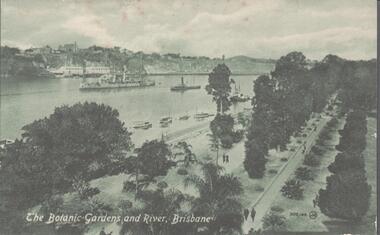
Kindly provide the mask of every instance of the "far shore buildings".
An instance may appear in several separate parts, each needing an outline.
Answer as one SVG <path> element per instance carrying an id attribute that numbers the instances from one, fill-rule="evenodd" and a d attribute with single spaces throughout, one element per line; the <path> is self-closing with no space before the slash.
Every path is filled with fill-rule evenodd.
<path id="1" fill-rule="evenodd" d="M 57 76 L 67 77 L 78 76 L 83 76 L 84 74 L 89 75 L 99 76 L 100 75 L 109 74 L 111 71 L 110 67 L 106 66 L 97 65 L 93 64 L 95 65 L 90 65 L 85 67 L 81 66 L 71 65 L 65 65 L 57 69 L 53 69 L 49 70 L 49 71 Z"/>

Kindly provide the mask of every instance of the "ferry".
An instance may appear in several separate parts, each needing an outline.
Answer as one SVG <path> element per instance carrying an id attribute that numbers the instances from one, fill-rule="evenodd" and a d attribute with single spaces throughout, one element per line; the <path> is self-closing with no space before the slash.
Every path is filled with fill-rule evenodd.
<path id="1" fill-rule="evenodd" d="M 99 77 L 97 82 L 89 82 L 85 81 L 85 67 L 83 67 L 83 80 L 80 85 L 79 89 L 81 90 L 108 89 L 123 88 L 144 87 L 155 86 L 155 82 L 152 80 L 146 79 L 142 73 L 144 69 L 142 62 L 142 57 L 141 59 L 141 67 L 138 74 L 127 74 L 126 67 L 127 66 L 123 66 L 123 70 L 122 74 L 111 73 L 105 74 Z"/>
<path id="2" fill-rule="evenodd" d="M 199 89 L 202 87 L 199 85 L 187 85 L 184 83 L 184 79 L 182 75 L 181 80 L 181 84 L 174 86 L 170 88 L 172 92 L 173 91 L 183 91 L 193 89 Z"/>

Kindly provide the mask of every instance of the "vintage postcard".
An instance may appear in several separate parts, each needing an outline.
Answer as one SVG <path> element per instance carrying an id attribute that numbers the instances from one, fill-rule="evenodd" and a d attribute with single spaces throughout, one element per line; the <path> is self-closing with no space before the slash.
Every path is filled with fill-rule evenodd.
<path id="1" fill-rule="evenodd" d="M 1 0 L 0 147 L 0 235 L 252 235 L 293 234 L 377 234 L 377 3 L 373 0 L 11 0 Z"/>

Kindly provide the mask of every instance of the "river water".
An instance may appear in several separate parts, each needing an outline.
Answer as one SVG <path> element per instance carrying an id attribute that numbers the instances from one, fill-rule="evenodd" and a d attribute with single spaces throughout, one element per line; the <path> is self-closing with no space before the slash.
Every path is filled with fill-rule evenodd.
<path id="1" fill-rule="evenodd" d="M 45 79 L 29 81 L 1 81 L 1 90 L 0 135 L 1 139 L 5 138 L 12 139 L 19 138 L 22 132 L 21 128 L 35 120 L 43 118 L 53 113 L 55 107 L 88 101 L 107 104 L 119 111 L 119 117 L 133 133 L 132 138 L 135 143 L 139 144 L 146 139 L 150 139 L 154 136 L 166 135 L 182 128 L 188 128 L 199 123 L 193 117 L 194 113 L 203 112 L 216 113 L 216 105 L 212 101 L 212 97 L 206 93 L 204 88 L 207 83 L 207 76 L 185 76 L 186 83 L 191 85 L 193 84 L 202 85 L 201 89 L 182 92 L 174 92 L 170 91 L 170 87 L 179 83 L 179 76 L 153 76 L 150 78 L 156 81 L 156 87 L 84 91 L 79 90 L 80 79 Z M 240 89 L 243 94 L 253 96 L 253 82 L 257 76 L 232 76 L 236 83 L 240 85 Z M 137 130 L 132 128 L 134 121 L 149 121 L 153 123 L 153 128 L 146 130 Z M 159 128 L 159 119 L 164 116 L 169 116 L 173 117 L 173 124 L 166 128 Z M 231 107 L 231 112 L 235 113 L 251 106 L 249 101 L 245 103 L 240 103 Z M 191 116 L 190 120 L 182 121 L 178 120 L 178 117 L 187 114 Z M 210 121 L 210 118 L 203 121 Z"/>

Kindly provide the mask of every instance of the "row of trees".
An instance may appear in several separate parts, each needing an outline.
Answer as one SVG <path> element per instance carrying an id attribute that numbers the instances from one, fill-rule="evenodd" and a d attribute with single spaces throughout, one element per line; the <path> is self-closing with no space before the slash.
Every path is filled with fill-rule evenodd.
<path id="1" fill-rule="evenodd" d="M 352 221 L 358 221 L 365 215 L 368 210 L 371 191 L 371 187 L 368 183 L 365 175 L 364 160 L 362 153 L 366 145 L 366 137 L 367 129 L 366 114 L 364 110 L 357 110 L 350 112 L 347 116 L 346 123 L 343 130 L 339 131 L 341 137 L 336 149 L 340 151 L 336 156 L 334 162 L 330 164 L 328 168 L 332 175 L 327 177 L 327 184 L 326 189 L 320 189 L 316 199 L 321 212 L 330 217 L 344 219 Z"/>
<path id="2" fill-rule="evenodd" d="M 339 98 L 342 102 L 345 110 L 355 107 L 364 107 L 368 110 L 375 107 L 376 101 L 376 65 L 374 61 L 348 61 L 333 55 L 328 55 L 321 61 L 313 65 L 307 64 L 305 56 L 299 52 L 292 52 L 277 61 L 275 68 L 270 77 L 265 75 L 258 77 L 254 83 L 254 89 L 255 96 L 252 101 L 253 111 L 251 124 L 248 132 L 246 144 L 246 155 L 244 163 L 245 168 L 251 178 L 262 178 L 265 172 L 266 156 L 270 148 L 285 149 L 290 137 L 300 131 L 313 112 L 320 113 L 327 104 L 332 94 L 339 91 Z"/>
<path id="3" fill-rule="evenodd" d="M 330 70 L 330 62 L 328 58 L 310 69 L 303 54 L 299 52 L 293 52 L 280 58 L 277 62 L 275 68 L 270 77 L 265 75 L 259 77 L 254 83 L 254 90 L 255 96 L 252 102 L 253 110 L 251 125 L 248 132 L 246 146 L 246 156 L 244 165 L 250 177 L 255 178 L 259 178 L 263 177 L 265 170 L 266 156 L 270 148 L 285 149 L 291 135 L 299 131 L 309 118 L 312 112 L 320 112 L 327 103 L 329 97 L 336 89 L 335 83 L 333 76 L 329 76 Z"/>

